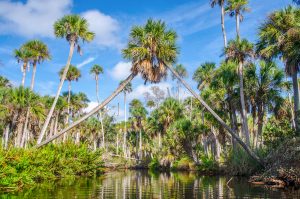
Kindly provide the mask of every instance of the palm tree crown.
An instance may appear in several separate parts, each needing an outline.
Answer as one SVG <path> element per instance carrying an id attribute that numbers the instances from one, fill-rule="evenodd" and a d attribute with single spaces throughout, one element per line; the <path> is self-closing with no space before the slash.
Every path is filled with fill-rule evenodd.
<path id="1" fill-rule="evenodd" d="M 70 65 L 69 69 L 67 73 L 66 79 L 69 81 L 79 81 L 77 80 L 81 77 L 81 73 L 80 71 L 76 66 Z M 60 77 L 61 77 L 64 71 L 64 66 L 60 71 L 59 73 Z"/>
<path id="2" fill-rule="evenodd" d="M 248 40 L 244 39 L 240 40 L 241 39 L 237 39 L 229 41 L 228 46 L 224 49 L 226 55 L 227 55 L 226 59 L 229 60 L 233 60 L 235 61 L 244 63 L 248 58 L 254 57 L 255 53 L 253 49 L 253 44 L 251 44 Z"/>
<path id="3" fill-rule="evenodd" d="M 165 78 L 167 74 L 165 64 L 171 64 L 175 63 L 178 52 L 177 46 L 175 44 L 177 36 L 173 30 L 168 30 L 164 22 L 160 21 L 156 21 L 149 19 L 145 26 L 134 26 L 130 33 L 130 40 L 127 47 L 123 50 L 123 54 L 125 58 L 132 60 L 132 66 L 131 70 L 134 75 L 140 73 L 145 82 L 158 83 L 161 79 Z"/>
<path id="4" fill-rule="evenodd" d="M 56 37 L 62 38 L 66 38 L 67 41 L 72 42 L 78 43 L 78 41 L 80 38 L 84 41 L 85 41 L 89 42 L 93 40 L 95 34 L 94 33 L 89 31 L 88 28 L 88 24 L 87 20 L 83 18 L 79 15 L 67 15 L 55 22 L 54 27 L 54 33 Z"/>
<path id="5" fill-rule="evenodd" d="M 225 10 L 230 13 L 228 14 L 231 16 L 239 15 L 239 20 L 241 21 L 243 20 L 243 16 L 242 13 L 246 11 L 247 11 L 251 10 L 247 7 L 248 3 L 248 0 L 228 0 L 226 9 Z"/>
<path id="6" fill-rule="evenodd" d="M 40 63 L 44 61 L 45 60 L 49 60 L 51 58 L 50 53 L 48 49 L 47 45 L 42 42 L 38 40 L 30 40 L 21 47 L 31 52 L 31 61 L 35 63 Z"/>
<path id="7" fill-rule="evenodd" d="M 90 69 L 90 74 L 91 74 L 95 76 L 95 80 L 96 78 L 97 80 L 99 75 L 104 73 L 103 69 L 100 65 L 96 64 Z"/>

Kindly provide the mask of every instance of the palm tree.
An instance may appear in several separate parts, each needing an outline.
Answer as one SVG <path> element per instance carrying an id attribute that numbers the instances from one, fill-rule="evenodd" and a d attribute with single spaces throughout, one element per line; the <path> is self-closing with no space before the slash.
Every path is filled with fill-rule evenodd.
<path id="1" fill-rule="evenodd" d="M 139 73 L 145 82 L 157 83 L 167 76 L 167 69 L 169 69 L 179 80 L 200 102 L 217 120 L 224 128 L 228 130 L 231 135 L 235 137 L 235 138 L 253 159 L 262 164 L 263 164 L 253 151 L 249 148 L 221 118 L 206 104 L 201 97 L 196 94 L 193 90 L 178 74 L 170 65 L 175 63 L 177 57 L 178 51 L 176 44 L 177 34 L 172 30 L 168 30 L 164 22 L 160 21 L 154 21 L 149 19 L 145 26 L 137 26 L 133 27 L 130 33 L 130 39 L 127 47 L 123 51 L 124 57 L 128 59 L 132 60 L 131 74 L 124 81 L 111 95 L 98 106 L 69 126 L 56 135 L 51 137 L 43 142 L 37 145 L 38 148 L 50 142 L 76 126 L 94 114 L 101 109 L 119 94 L 130 81 Z"/>
<path id="2" fill-rule="evenodd" d="M 225 0 L 211 0 L 210 3 L 212 8 L 213 8 L 217 5 L 219 5 L 221 8 L 221 24 L 223 36 L 224 43 L 224 47 L 228 46 L 227 45 L 227 40 L 225 28 L 225 7 L 224 9 Z"/>
<path id="3" fill-rule="evenodd" d="M 265 116 L 268 110 L 275 106 L 278 99 L 281 99 L 282 92 L 285 86 L 284 78 L 284 74 L 282 70 L 280 70 L 278 66 L 273 62 L 260 61 L 259 70 L 253 65 L 248 68 L 245 72 L 246 79 L 248 90 L 254 93 L 254 97 L 255 103 L 257 107 L 258 125 L 254 141 L 254 146 L 257 146 L 257 138 L 262 136 L 262 132 Z"/>
<path id="4" fill-rule="evenodd" d="M 177 64 L 174 68 L 175 71 L 179 74 L 181 78 L 185 78 L 189 76 L 188 75 L 186 68 L 181 64 Z M 177 98 L 179 102 L 180 100 L 180 82 L 177 80 Z M 177 78 L 173 75 L 172 74 L 172 78 L 173 80 L 177 79 Z"/>
<path id="5" fill-rule="evenodd" d="M 22 84 L 20 84 L 24 87 L 25 85 L 26 71 L 28 67 L 28 64 L 32 56 L 32 53 L 29 51 L 25 49 L 19 48 L 21 49 L 15 49 L 14 51 L 14 55 L 16 58 L 18 62 L 19 64 L 19 62 L 23 62 L 23 66 L 21 67 L 22 75 Z"/>
<path id="6" fill-rule="evenodd" d="M 250 137 L 248 127 L 248 123 L 246 110 L 244 92 L 244 88 L 243 71 L 244 65 L 247 60 L 248 59 L 254 56 L 253 44 L 249 43 L 246 39 L 241 40 L 237 38 L 238 39 L 229 41 L 227 48 L 225 48 L 225 53 L 227 56 L 227 60 L 232 60 L 238 63 L 239 86 L 240 90 L 240 91 L 241 113 L 243 122 L 243 129 L 247 144 L 250 145 Z"/>
<path id="7" fill-rule="evenodd" d="M 2 76 L 0 76 L 0 87 L 5 87 L 10 88 L 12 86 L 9 80 L 6 78 Z"/>
<path id="8" fill-rule="evenodd" d="M 42 42 L 38 40 L 31 40 L 33 41 L 29 41 L 22 46 L 22 47 L 30 52 L 32 57 L 30 58 L 33 65 L 33 70 L 31 84 L 30 88 L 33 90 L 35 78 L 36 73 L 36 69 L 38 62 L 39 64 L 45 60 L 49 60 L 50 58 L 50 54 L 47 45 Z"/>
<path id="9" fill-rule="evenodd" d="M 81 73 L 80 71 L 76 66 L 70 65 L 66 76 L 66 80 L 69 82 L 68 85 L 68 92 L 67 105 L 68 103 L 67 110 L 67 123 L 69 124 L 70 111 L 70 107 L 71 91 L 71 82 L 74 81 L 79 81 L 77 80 L 81 77 Z M 59 74 L 60 78 L 62 78 L 65 68 L 64 66 L 60 71 Z"/>
<path id="10" fill-rule="evenodd" d="M 99 65 L 96 64 L 91 68 L 90 73 L 90 74 L 94 75 L 94 76 L 96 83 L 96 95 L 98 104 L 98 106 L 100 102 L 99 97 L 99 75 L 104 73 L 103 68 Z M 104 136 L 104 131 L 102 115 L 102 111 L 101 110 L 99 111 L 100 117 L 101 126 L 102 136 L 102 147 L 106 146 L 105 145 Z"/>
<path id="11" fill-rule="evenodd" d="M 235 16 L 236 20 L 236 29 L 237 37 L 239 40 L 240 36 L 240 22 L 243 21 L 243 12 L 245 12 L 251 10 L 247 7 L 248 3 L 248 0 L 228 0 L 227 4 L 227 8 L 226 6 L 225 10 L 230 13 L 228 14 L 232 17 Z"/>
<path id="12" fill-rule="evenodd" d="M 124 156 L 126 156 L 127 152 L 126 150 L 127 146 L 126 148 L 127 138 L 127 112 L 126 95 L 131 92 L 132 92 L 132 85 L 130 82 L 126 85 L 125 86 L 122 91 L 123 91 L 124 95 L 124 121 L 125 125 L 124 126 L 125 130 L 124 128 L 123 146 Z M 123 84 L 124 82 L 125 81 L 121 81 L 119 85 Z"/>
<path id="13" fill-rule="evenodd" d="M 257 45 L 257 51 L 263 58 L 270 59 L 281 57 L 285 64 L 285 70 L 287 75 L 292 77 L 294 94 L 294 112 L 296 128 L 299 136 L 300 134 L 300 119 L 299 92 L 298 79 L 297 75 L 299 71 L 300 67 L 300 44 L 299 40 L 300 36 L 299 26 L 300 14 L 300 9 L 289 6 L 287 8 L 277 11 L 276 11 L 269 15 L 265 23 L 262 24 L 259 31 L 259 41 Z"/>
<path id="14" fill-rule="evenodd" d="M 50 110 L 48 114 L 42 129 L 38 139 L 37 143 L 40 144 L 44 136 L 53 113 L 58 99 L 64 82 L 70 65 L 74 50 L 74 49 L 77 45 L 77 51 L 81 53 L 81 49 L 79 43 L 78 45 L 79 40 L 85 41 L 89 42 L 93 40 L 95 34 L 94 33 L 89 31 L 88 27 L 88 23 L 86 19 L 83 18 L 78 15 L 67 15 L 55 22 L 54 27 L 54 33 L 56 37 L 61 38 L 65 38 L 69 42 L 70 46 L 69 54 L 66 66 L 61 77 L 60 83 L 57 90 L 56 95 Z"/>
<path id="15" fill-rule="evenodd" d="M 140 158 L 141 160 L 142 152 L 142 130 L 143 126 L 142 125 L 142 121 L 145 120 L 147 114 L 147 110 L 144 107 L 141 101 L 135 99 L 131 101 L 129 110 L 132 118 L 132 123 L 133 121 L 136 133 L 136 149 L 137 153 L 136 153 L 138 161 Z M 139 134 L 136 132 L 139 131 Z"/>
<path id="16" fill-rule="evenodd" d="M 98 90 L 99 86 L 99 75 L 104 73 L 103 70 L 103 68 L 99 65 L 95 64 L 90 70 L 90 74 L 93 75 L 96 82 L 96 95 L 98 104 L 100 103 Z"/>
<path id="17" fill-rule="evenodd" d="M 209 84 L 212 80 L 214 75 L 214 70 L 216 67 L 215 63 L 209 62 L 205 62 L 204 64 L 200 65 L 194 73 L 193 78 L 193 80 L 197 82 L 198 83 L 197 87 L 200 92 L 204 87 L 204 86 Z"/>

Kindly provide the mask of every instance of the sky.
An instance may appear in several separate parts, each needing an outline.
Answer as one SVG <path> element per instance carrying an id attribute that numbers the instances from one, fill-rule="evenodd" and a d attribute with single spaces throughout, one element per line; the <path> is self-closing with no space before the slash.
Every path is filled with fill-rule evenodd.
<path id="1" fill-rule="evenodd" d="M 120 81 L 129 76 L 131 63 L 127 60 L 123 59 L 121 51 L 126 45 L 131 27 L 135 25 L 144 25 L 148 18 L 164 20 L 168 27 L 175 30 L 179 36 L 177 41 L 180 51 L 178 62 L 186 67 L 189 74 L 187 81 L 195 90 L 197 85 L 192 79 L 193 72 L 203 63 L 207 61 L 219 63 L 222 59 L 223 40 L 220 22 L 220 7 L 211 8 L 208 0 L 153 0 L 149 1 L 141 0 L 24 0 L 0 0 L 0 75 L 5 76 L 16 86 L 20 85 L 22 76 L 20 65 L 13 56 L 13 51 L 29 40 L 38 39 L 47 44 L 51 54 L 52 60 L 38 64 L 35 87 L 35 91 L 43 95 L 55 95 L 59 82 L 58 72 L 66 63 L 69 50 L 69 43 L 64 39 L 59 39 L 54 36 L 53 25 L 56 20 L 68 14 L 78 14 L 87 19 L 89 23 L 90 30 L 96 33 L 95 39 L 89 43 L 80 43 L 83 50 L 83 56 L 75 52 L 71 63 L 81 70 L 82 76 L 78 82 L 72 83 L 72 92 L 85 92 L 90 100 L 87 111 L 96 105 L 95 81 L 89 73 L 90 68 L 95 64 L 101 65 L 104 69 L 104 74 L 100 76 L 99 87 L 99 93 L 101 101 L 110 95 L 117 87 Z M 241 37 L 246 38 L 252 42 L 257 40 L 258 27 L 272 11 L 280 9 L 290 4 L 292 0 L 249 0 L 250 12 L 244 13 L 244 19 L 241 25 Z M 129 101 L 135 98 L 145 101 L 144 94 L 153 84 L 144 85 L 142 78 L 138 77 L 132 81 L 133 91 L 128 97 Z M 108 105 L 117 118 L 123 118 L 124 113 L 123 102 L 123 95 L 121 94 Z M 226 16 L 225 23 L 228 39 L 234 39 L 236 35 L 234 18 Z M 156 85 L 167 93 L 167 87 L 171 90 L 176 84 L 170 78 Z M 30 85 L 32 69 L 27 72 L 26 86 Z M 182 98 L 189 95 L 183 88 L 181 94 Z M 66 82 L 62 91 L 68 90 Z M 117 111 L 118 102 L 120 106 L 119 116 Z"/>

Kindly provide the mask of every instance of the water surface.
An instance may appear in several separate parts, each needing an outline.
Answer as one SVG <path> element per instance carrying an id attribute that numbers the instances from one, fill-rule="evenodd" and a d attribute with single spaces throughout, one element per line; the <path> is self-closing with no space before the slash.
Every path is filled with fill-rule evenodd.
<path id="1" fill-rule="evenodd" d="M 185 172 L 165 173 L 156 173 L 148 171 L 135 171 L 125 170 L 123 171 L 115 171 L 107 173 L 102 176 L 89 178 L 83 177 L 72 179 L 67 179 L 54 182 L 41 184 L 34 188 L 15 194 L 0 194 L 0 198 L 24 198 L 49 199 L 74 198 L 79 199 L 83 198 L 112 199 L 151 199 L 179 199 L 184 198 L 188 199 L 197 198 L 300 198 L 300 191 L 271 189 L 263 186 L 255 186 L 248 183 L 246 178 L 237 178 L 214 176 L 202 176 L 198 174 Z"/>

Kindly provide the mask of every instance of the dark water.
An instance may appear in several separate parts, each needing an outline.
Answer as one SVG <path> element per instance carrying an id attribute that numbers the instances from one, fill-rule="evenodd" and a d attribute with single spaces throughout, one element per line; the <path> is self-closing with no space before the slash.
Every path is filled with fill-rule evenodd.
<path id="1" fill-rule="evenodd" d="M 255 186 L 248 183 L 246 178 L 238 178 L 222 177 L 203 176 L 193 173 L 175 172 L 177 173 L 155 173 L 147 171 L 115 171 L 107 173 L 101 177 L 85 178 L 84 177 L 42 184 L 37 187 L 30 190 L 26 190 L 17 194 L 0 194 L 0 198 L 34 198 L 43 199 L 52 198 L 75 198 L 79 199 L 83 198 L 128 199 L 134 198 L 141 199 L 153 198 L 158 199 L 176 199 L 184 198 L 188 199 L 197 198 L 300 198 L 300 191 L 272 189 L 260 186 Z"/>

